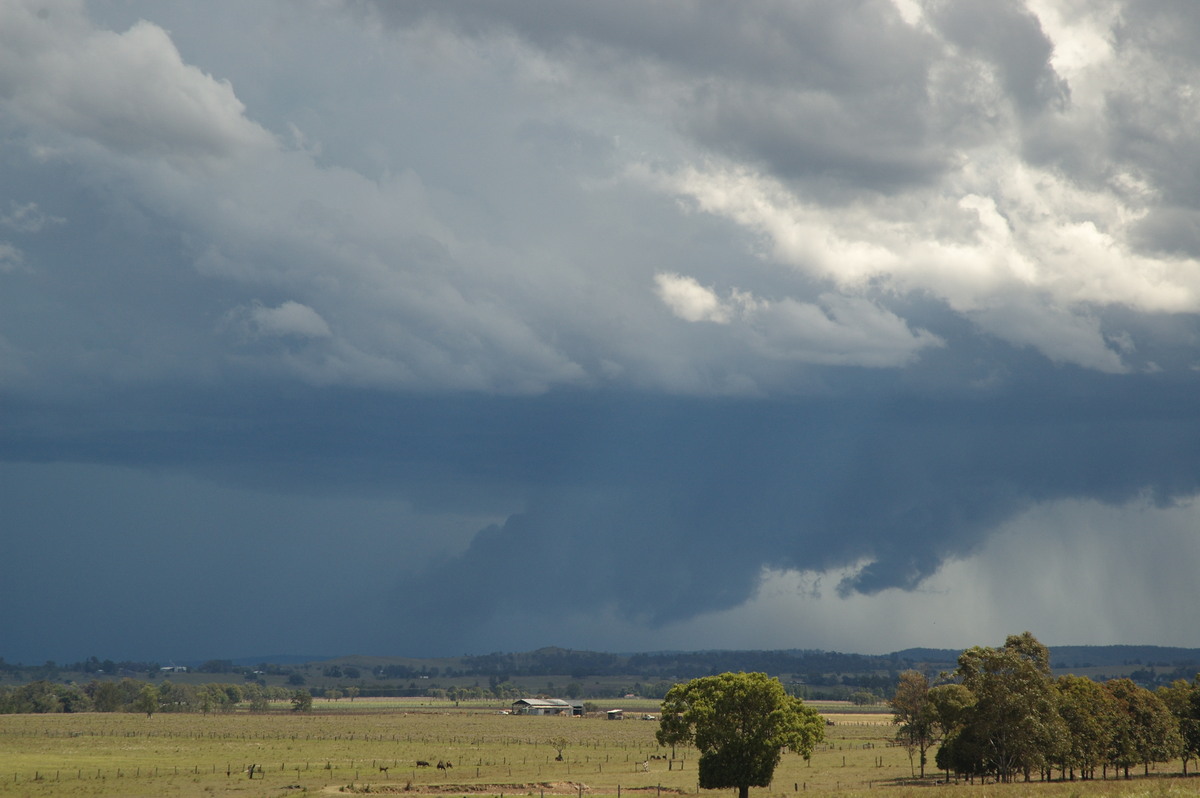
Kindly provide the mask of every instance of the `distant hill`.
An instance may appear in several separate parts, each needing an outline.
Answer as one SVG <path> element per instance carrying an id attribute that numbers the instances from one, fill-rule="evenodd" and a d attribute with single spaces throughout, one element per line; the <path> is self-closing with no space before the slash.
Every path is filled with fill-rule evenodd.
<path id="1" fill-rule="evenodd" d="M 1167 647 L 1143 645 L 1111 645 L 1107 646 L 1049 646 L 1052 666 L 1055 670 L 1102 668 L 1152 667 L 1157 668 L 1200 667 L 1200 648 Z M 896 652 L 890 656 L 906 661 L 954 666 L 961 651 L 953 649 L 911 648 Z"/>
<path id="2" fill-rule="evenodd" d="M 859 690 L 887 693 L 902 670 L 917 669 L 932 675 L 955 669 L 960 649 L 911 648 L 880 656 L 809 649 L 668 651 L 622 654 L 548 647 L 526 652 L 501 652 L 452 658 L 426 659 L 354 656 L 329 659 L 323 665 L 350 665 L 396 678 L 428 677 L 530 681 L 546 679 L 636 681 L 643 690 L 653 684 L 661 691 L 663 685 L 724 671 L 760 671 L 822 695 Z M 1052 667 L 1059 673 L 1072 672 L 1101 680 L 1128 676 L 1145 685 L 1165 684 L 1176 678 L 1190 679 L 1200 671 L 1200 649 L 1172 647 L 1119 645 L 1050 647 Z"/>
<path id="3" fill-rule="evenodd" d="M 253 666 L 265 663 L 280 665 L 299 664 L 324 661 L 333 658 L 328 656 L 285 654 L 276 654 L 268 656 L 235 658 L 229 661 L 236 666 Z M 185 663 L 190 666 L 199 667 L 203 661 L 198 660 Z"/>
<path id="4" fill-rule="evenodd" d="M 958 649 L 911 648 L 896 652 L 892 656 L 907 661 L 917 663 L 944 664 L 952 666 L 956 663 L 958 657 L 962 652 Z"/>
<path id="5" fill-rule="evenodd" d="M 1079 667 L 1101 667 L 1137 665 L 1151 667 L 1170 667 L 1191 666 L 1200 663 L 1200 649 L 1173 647 L 1122 645 L 1106 646 L 1061 646 L 1051 647 L 1052 664 L 1058 668 Z"/>
<path id="6" fill-rule="evenodd" d="M 560 691 L 571 685 L 596 697 L 633 694 L 659 698 L 676 682 L 727 671 L 756 671 L 775 676 L 804 697 L 846 699 L 865 692 L 882 697 L 889 696 L 902 670 L 915 669 L 932 676 L 955 669 L 959 649 L 911 648 L 880 656 L 809 649 L 668 651 L 622 654 L 548 647 L 526 652 L 500 652 L 444 658 L 419 658 L 358 655 L 327 657 L 282 654 L 185 663 L 189 668 L 188 681 L 210 681 L 221 674 L 319 688 L 333 688 L 350 685 L 379 694 L 407 695 L 488 685 L 490 690 L 502 692 L 506 684 L 533 694 Z M 1099 681 L 1126 676 L 1149 688 L 1179 679 L 1190 680 L 1200 672 L 1200 648 L 1116 645 L 1112 646 L 1050 646 L 1051 664 L 1056 673 L 1073 673 Z M 98 661 L 94 656 L 82 662 L 58 665 L 51 663 L 27 666 L 0 661 L 0 681 L 12 684 L 37 680 L 85 681 L 97 677 L 158 677 L 163 663 Z M 173 679 L 185 678 L 172 671 Z"/>

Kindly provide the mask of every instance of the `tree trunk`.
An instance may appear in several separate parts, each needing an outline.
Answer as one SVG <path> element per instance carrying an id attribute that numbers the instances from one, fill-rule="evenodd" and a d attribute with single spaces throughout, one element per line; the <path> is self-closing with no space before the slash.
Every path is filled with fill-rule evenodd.
<path id="1" fill-rule="evenodd" d="M 749 785 L 739 785 L 739 798 L 749 798 Z"/>

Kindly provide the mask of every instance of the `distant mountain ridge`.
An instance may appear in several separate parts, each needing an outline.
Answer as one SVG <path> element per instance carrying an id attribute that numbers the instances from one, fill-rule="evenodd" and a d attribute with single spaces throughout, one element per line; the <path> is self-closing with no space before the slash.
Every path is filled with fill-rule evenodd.
<path id="1" fill-rule="evenodd" d="M 953 670 L 962 650 L 918 647 L 877 655 L 809 649 L 664 651 L 620 654 L 555 647 L 546 647 L 526 652 L 500 652 L 444 658 L 382 657 L 340 657 L 324 661 L 385 664 L 393 661 L 412 671 L 428 670 L 475 676 L 536 676 L 569 675 L 573 677 L 624 675 L 644 679 L 685 679 L 726 671 L 757 671 L 812 684 L 829 683 L 834 674 L 896 674 L 909 668 L 930 671 Z M 1087 670 L 1103 676 L 1122 675 L 1147 670 L 1171 672 L 1189 679 L 1200 671 L 1200 648 L 1169 647 L 1148 645 L 1115 645 L 1107 646 L 1050 646 L 1051 664 L 1056 671 Z"/>
<path id="2" fill-rule="evenodd" d="M 1175 647 L 1126 645 L 1113 645 L 1109 646 L 1070 646 L 1050 647 L 1052 664 L 1063 663 L 1064 666 L 1079 666 L 1086 667 L 1086 663 L 1100 667 L 1118 665 L 1140 665 L 1158 667 L 1172 667 L 1200 662 L 1200 649 Z"/>
<path id="3" fill-rule="evenodd" d="M 50 677 L 56 672 L 103 673 L 157 672 L 162 664 L 183 665 L 202 673 L 266 672 L 320 674 L 351 671 L 387 680 L 440 679 L 486 679 L 497 682 L 518 678 L 527 680 L 563 677 L 575 681 L 591 678 L 623 679 L 658 688 L 662 685 L 727 671 L 762 671 L 789 683 L 826 688 L 838 687 L 886 690 L 904 670 L 917 669 L 932 675 L 954 669 L 962 650 L 917 647 L 876 655 L 808 649 L 665 651 L 621 654 L 546 646 L 537 650 L 434 658 L 358 655 L 331 657 L 290 654 L 262 655 L 223 660 L 177 660 L 169 663 L 100 661 L 93 657 L 78 663 L 25 666 L 0 660 L 0 678 L 23 679 Z M 1051 664 L 1056 673 L 1074 673 L 1100 680 L 1127 676 L 1143 684 L 1167 684 L 1176 679 L 1191 679 L 1200 673 L 1200 648 L 1141 645 L 1113 645 L 1105 646 L 1050 646 Z"/>
<path id="4" fill-rule="evenodd" d="M 382 663 L 400 662 L 417 667 L 422 663 L 453 667 L 475 674 L 557 674 L 586 671 L 596 674 L 614 672 L 653 675 L 671 670 L 760 670 L 770 673 L 783 673 L 798 669 L 857 670 L 893 670 L 924 665 L 953 667 L 963 649 L 915 647 L 878 655 L 810 649 L 718 649 L 612 653 L 550 646 L 524 652 L 497 652 L 457 657 L 421 657 L 377 655 L 368 657 L 282 654 L 240 657 L 229 661 L 236 665 L 249 666 L 264 663 L 290 665 L 364 659 Z M 1200 648 L 1121 644 L 1115 645 L 1049 646 L 1052 666 L 1056 669 L 1141 666 L 1160 668 L 1200 666 Z M 187 665 L 198 666 L 204 661 L 187 661 Z"/>
<path id="5" fill-rule="evenodd" d="M 955 669 L 961 650 L 913 647 L 888 654 L 872 655 L 810 649 L 671 651 L 620 654 L 548 647 L 530 651 L 428 658 L 351 655 L 333 658 L 280 654 L 219 660 L 159 662 L 102 661 L 93 656 L 82 662 L 23 666 L 0 659 L 0 687 L 43 681 L 84 684 L 97 679 L 168 679 L 196 686 L 207 682 L 254 681 L 264 686 L 307 689 L 314 695 L 352 687 L 362 696 L 404 697 L 490 694 L 501 697 L 547 694 L 587 695 L 595 699 L 632 695 L 662 699 L 674 685 L 699 677 L 730 671 L 762 672 L 781 680 L 794 695 L 815 700 L 877 701 L 891 696 L 903 671 L 916 669 L 934 679 Z M 1192 681 L 1200 672 L 1200 648 L 1130 645 L 1049 647 L 1054 675 L 1073 674 L 1101 682 L 1124 677 L 1149 690 L 1181 680 Z"/>
<path id="6" fill-rule="evenodd" d="M 1161 668 L 1194 665 L 1200 666 L 1200 648 L 1194 648 L 1123 644 L 1100 646 L 1049 646 L 1052 667 L 1056 669 L 1140 666 Z M 911 648 L 895 652 L 891 656 L 914 662 L 943 663 L 955 663 L 961 651 L 953 649 Z"/>

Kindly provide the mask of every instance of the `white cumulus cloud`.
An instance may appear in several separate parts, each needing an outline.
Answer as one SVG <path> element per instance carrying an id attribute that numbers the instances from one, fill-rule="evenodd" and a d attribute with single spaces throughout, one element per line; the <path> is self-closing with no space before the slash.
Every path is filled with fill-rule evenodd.
<path id="1" fill-rule="evenodd" d="M 756 357 L 825 365 L 850 365 L 876 367 L 899 367 L 911 362 L 923 348 L 943 345 L 943 340 L 925 330 L 912 331 L 904 319 L 865 298 L 832 293 L 822 294 L 815 303 L 793 299 L 767 300 L 734 288 L 724 300 L 711 288 L 702 285 L 694 278 L 671 273 L 659 273 L 655 278 L 659 299 L 680 319 L 690 322 L 714 322 L 729 327 L 731 335 L 741 341 Z"/>
<path id="2" fill-rule="evenodd" d="M 244 108 L 229 83 L 217 80 L 183 61 L 168 32 L 151 22 L 141 21 L 122 33 L 92 28 L 80 15 L 80 4 L 63 0 L 43 2 L 16 0 L 0 5 L 0 97 L 6 110 L 49 134 L 47 144 L 64 135 L 98 144 L 115 152 L 195 158 L 223 158 L 270 146 L 274 137 L 244 116 Z"/>
<path id="3" fill-rule="evenodd" d="M 333 336 L 328 323 L 312 308 L 289 299 L 276 307 L 268 307 L 259 302 L 234 308 L 222 320 L 221 327 L 238 329 L 244 336 L 271 338 L 328 338 Z"/>
<path id="4" fill-rule="evenodd" d="M 993 335 L 1020 346 L 1033 346 L 1051 359 L 1106 371 L 1123 370 L 1119 353 L 1111 350 L 1093 312 L 1096 307 L 1113 306 L 1154 313 L 1200 312 L 1200 260 L 1137 253 L 1129 239 L 1140 212 L 1111 193 L 1086 191 L 1056 176 L 1005 158 L 995 163 L 981 162 L 964 171 L 959 195 L 924 190 L 902 198 L 868 197 L 836 208 L 804 201 L 777 179 L 743 168 L 686 168 L 670 174 L 634 171 L 642 180 L 690 201 L 698 210 L 734 221 L 758 237 L 762 259 L 829 281 L 848 297 L 869 284 L 937 296 Z"/>
<path id="5" fill-rule="evenodd" d="M 721 301 L 713 290 L 700 284 L 693 278 L 671 273 L 659 273 L 655 277 L 658 295 L 674 314 L 685 321 L 694 322 L 706 321 L 718 323 L 727 323 L 731 315 L 731 307 L 726 303 Z"/>
<path id="6" fill-rule="evenodd" d="M 250 328 L 259 335 L 272 337 L 331 338 L 332 333 L 326 321 L 313 309 L 300 303 L 288 300 L 274 308 L 258 305 L 241 309 L 240 313 L 245 319 Z"/>

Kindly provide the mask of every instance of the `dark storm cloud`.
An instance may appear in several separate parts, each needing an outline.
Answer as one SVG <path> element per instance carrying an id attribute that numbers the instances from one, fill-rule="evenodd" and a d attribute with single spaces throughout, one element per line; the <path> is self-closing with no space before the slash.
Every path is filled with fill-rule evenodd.
<path id="1" fill-rule="evenodd" d="M 511 630 L 496 638 L 496 622 L 519 617 L 536 629 L 553 629 L 575 616 L 604 611 L 650 628 L 737 606 L 752 597 L 763 567 L 819 571 L 857 564 L 862 568 L 838 589 L 869 594 L 891 587 L 912 589 L 947 560 L 976 552 L 996 526 L 1036 503 L 1083 495 L 1116 505 L 1144 495 L 1164 505 L 1200 490 L 1200 425 L 1191 408 L 1197 381 L 1148 376 L 1133 380 L 1075 373 L 1052 388 L 1035 379 L 983 398 L 958 389 L 938 398 L 909 389 L 874 398 L 747 401 L 559 394 L 506 401 L 311 393 L 236 407 L 213 397 L 177 398 L 175 423 L 196 412 L 177 433 L 166 430 L 171 420 L 144 414 L 165 396 L 100 417 L 76 419 L 86 434 L 55 418 L 39 429 L 6 430 L 2 444 L 10 459 L 112 463 L 192 473 L 232 489 L 265 490 L 284 508 L 302 494 L 401 499 L 426 509 L 493 507 L 520 495 L 524 509 L 477 533 L 464 550 L 403 578 L 393 596 L 375 595 L 371 608 L 337 620 L 336 643 L 368 637 L 378 646 L 444 653 L 521 639 Z M 347 505 L 299 522 L 295 508 L 276 519 L 223 502 L 199 513 L 191 501 L 160 492 L 151 512 L 178 537 L 180 512 L 189 513 L 190 547 L 141 539 L 138 545 L 157 561 L 156 548 L 182 564 L 232 556 L 220 583 L 257 583 L 256 568 L 294 572 L 317 551 L 344 552 L 350 572 L 361 567 L 337 527 L 361 522 Z M 121 579 L 145 592 L 186 585 L 163 574 L 161 561 L 149 572 L 121 569 Z M 382 565 L 422 554 L 390 536 L 384 519 L 374 538 Z M 334 579 L 303 605 L 332 618 L 345 609 Z M 116 530 L 101 524 L 82 553 L 104 543 L 124 547 Z M 237 544 L 227 535 L 257 518 L 262 527 L 252 538 Z M 120 428 L 103 430 L 115 418 L 125 418 Z M 110 501 L 131 499 L 118 489 Z"/>
<path id="2" fill-rule="evenodd" d="M 184 648 L 202 657 L 279 650 L 452 653 L 504 646 L 585 645 L 590 622 L 645 639 L 757 603 L 765 571 L 827 579 L 823 607 L 899 605 L 962 558 L 983 558 L 1005 524 L 1029 517 L 1056 519 L 1043 544 L 1082 540 L 1101 562 L 1120 562 L 1129 532 L 1089 527 L 1089 501 L 1175 529 L 1155 511 L 1196 496 L 1200 431 L 1193 408 L 1200 300 L 1195 191 L 1194 13 L 1189 5 L 987 2 L 558 3 L 164 3 L 16 1 L 0 6 L 0 444 L 5 554 L 0 635 L 29 658 L 130 654 L 71 650 L 114 640 L 157 656 Z M 82 593 L 134 608 L 132 627 L 97 602 L 73 614 Z M 969 613 L 972 585 L 955 585 L 945 613 Z M 233 621 L 250 609 L 263 630 L 249 641 Z M 208 589 L 218 593 L 195 621 L 181 623 Z M 782 644 L 764 620 L 755 645 Z"/>
<path id="3" fill-rule="evenodd" d="M 945 561 L 977 550 L 996 526 L 1036 503 L 1081 495 L 1116 505 L 1144 495 L 1165 505 L 1200 488 L 1200 425 L 1191 409 L 1196 382 L 1162 377 L 1110 378 L 1077 372 L 1050 388 L 1035 379 L 983 398 L 958 390 L 939 399 L 910 389 L 883 399 L 748 401 L 554 395 L 508 402 L 329 395 L 271 402 L 272 420 L 262 417 L 245 430 L 214 424 L 201 443 L 192 434 L 172 435 L 154 430 L 96 436 L 84 446 L 76 435 L 64 435 L 52 457 L 187 468 L 217 481 L 278 491 L 310 491 L 401 497 L 427 508 L 496 503 L 498 496 L 524 496 L 525 509 L 477 533 L 468 548 L 419 575 L 408 576 L 383 608 L 398 639 L 444 653 L 489 637 L 498 619 L 535 616 L 543 624 L 606 608 L 626 620 L 655 626 L 737 606 L 753 594 L 763 567 L 820 571 L 858 563 L 863 568 L 839 589 L 870 594 L 892 586 L 911 590 Z M 26 434 L 5 436 L 8 452 L 46 455 L 53 447 Z"/>
<path id="4" fill-rule="evenodd" d="M 55 457 L 181 466 L 236 485 L 405 497 L 430 508 L 522 495 L 527 508 L 477 533 L 467 549 L 420 575 L 409 576 L 383 609 L 397 638 L 430 651 L 450 652 L 489 636 L 498 618 L 564 619 L 605 608 L 626 619 L 654 626 L 736 606 L 751 597 L 763 567 L 823 570 L 856 563 L 865 565 L 841 590 L 871 593 L 890 587 L 912 588 L 950 558 L 975 552 L 997 525 L 1036 503 L 1083 495 L 1116 505 L 1144 495 L 1163 505 L 1195 492 L 1200 471 L 1200 425 L 1191 409 L 1196 381 L 1147 376 L 1133 381 L 1077 373 L 1050 390 L 1036 380 L 984 398 L 961 395 L 936 399 L 916 393 L 877 400 L 714 401 L 622 396 L 554 396 L 510 401 L 324 397 L 337 412 L 321 414 L 322 401 L 280 401 L 272 422 L 258 421 L 250 431 L 213 429 L 200 447 L 195 440 L 155 432 L 101 436 L 84 448 L 73 435 Z M 47 452 L 46 442 L 8 435 L 6 449 Z"/>
<path id="5" fill-rule="evenodd" d="M 1200 425 L 1191 409 L 1196 381 L 1149 377 L 1130 380 L 1077 373 L 1054 389 L 1033 381 L 984 398 L 953 394 L 941 399 L 903 391 L 889 399 L 752 401 L 554 395 L 508 402 L 349 396 L 280 397 L 254 412 L 201 399 L 176 406 L 181 414 L 208 409 L 208 431 L 198 437 L 194 418 L 176 435 L 129 407 L 145 428 L 103 431 L 103 419 L 82 419 L 88 436 L 51 422 L 44 430 L 7 430 L 2 442 L 11 459 L 92 461 L 189 471 L 219 483 L 286 496 L 308 493 L 405 499 L 425 508 L 496 504 L 499 496 L 523 496 L 524 510 L 478 532 L 467 548 L 425 572 L 404 577 L 397 594 L 340 627 L 351 638 L 385 614 L 396 638 L 425 651 L 449 652 L 488 637 L 497 619 L 528 616 L 544 624 L 601 609 L 651 627 L 737 606 L 752 596 L 763 567 L 820 571 L 857 563 L 864 567 L 839 589 L 870 594 L 889 587 L 913 588 L 948 559 L 975 552 L 997 525 L 1038 502 L 1083 495 L 1116 505 L 1146 494 L 1165 504 L 1200 489 Z M 238 569 L 225 569 L 225 579 L 254 581 L 253 570 L 280 543 L 295 553 L 274 564 L 292 570 L 295 556 L 338 546 L 337 519 L 328 512 L 304 525 L 271 523 L 261 512 L 255 555 L 222 535 L 200 537 L 216 557 L 233 556 Z M 191 506 L 190 530 L 230 528 L 242 509 L 227 508 L 223 522 Z M 191 505 L 160 495 L 159 524 Z M 182 563 L 203 559 L 202 553 L 162 541 L 147 548 L 168 547 Z M 133 570 L 121 577 L 148 590 L 168 589 Z M 400 562 L 406 547 L 386 541 L 386 522 L 377 540 Z M 337 615 L 336 590 L 324 589 L 325 614 Z M 101 526 L 91 547 L 116 533 Z"/>

